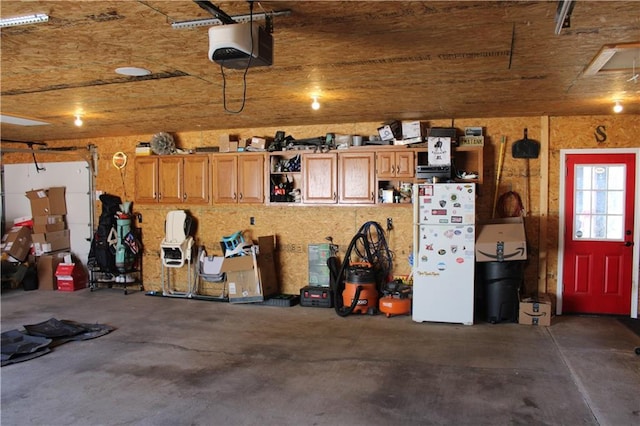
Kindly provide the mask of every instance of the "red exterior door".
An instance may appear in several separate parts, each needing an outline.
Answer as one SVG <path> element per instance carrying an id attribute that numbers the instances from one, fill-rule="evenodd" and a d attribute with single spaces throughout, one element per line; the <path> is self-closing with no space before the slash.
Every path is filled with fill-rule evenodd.
<path id="1" fill-rule="evenodd" d="M 635 183 L 635 153 L 615 154 L 569 154 L 566 158 L 565 225 L 563 271 L 563 312 L 629 315 L 631 310 L 634 203 Z"/>

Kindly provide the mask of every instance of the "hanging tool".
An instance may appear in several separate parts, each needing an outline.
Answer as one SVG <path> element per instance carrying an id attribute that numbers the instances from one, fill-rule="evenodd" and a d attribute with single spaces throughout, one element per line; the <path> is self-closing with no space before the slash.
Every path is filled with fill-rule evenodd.
<path id="1" fill-rule="evenodd" d="M 501 141 L 499 156 L 497 169 L 496 174 L 496 179 L 494 196 L 493 203 L 492 214 L 492 218 L 495 218 L 496 207 L 499 189 L 501 174 L 502 170 L 506 144 L 506 140 L 505 136 L 502 136 Z"/>
<path id="2" fill-rule="evenodd" d="M 512 154 L 513 158 L 522 158 L 527 160 L 526 166 L 525 187 L 526 192 L 525 196 L 526 204 L 522 210 L 525 217 L 529 206 L 529 184 L 530 174 L 529 159 L 534 158 L 538 158 L 540 149 L 540 142 L 528 138 L 528 129 L 524 128 L 524 138 L 515 142 L 512 147 Z"/>
<path id="3" fill-rule="evenodd" d="M 540 144 L 538 141 L 534 140 L 528 138 L 528 130 L 526 127 L 524 130 L 524 138 L 513 143 L 512 150 L 512 154 L 513 158 L 523 158 L 527 159 L 534 158 L 538 158 L 539 153 L 540 149 Z"/>

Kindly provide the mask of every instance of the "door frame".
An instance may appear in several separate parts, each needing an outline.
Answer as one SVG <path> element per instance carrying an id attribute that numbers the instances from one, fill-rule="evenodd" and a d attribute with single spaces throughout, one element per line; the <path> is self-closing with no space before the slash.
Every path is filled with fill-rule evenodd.
<path id="1" fill-rule="evenodd" d="M 636 188 L 640 188 L 640 148 L 613 148 L 609 149 L 560 149 L 559 216 L 557 287 L 557 294 L 556 315 L 562 315 L 563 289 L 563 276 L 565 220 L 566 215 L 564 202 L 565 198 L 566 178 L 566 173 L 562 172 L 566 169 L 566 161 L 568 155 L 577 154 L 635 154 L 636 176 L 635 174 Z M 634 242 L 632 258 L 632 273 L 630 318 L 638 318 L 638 297 L 639 287 L 638 283 L 640 272 L 640 268 L 634 268 L 633 265 L 640 265 L 640 197 L 635 197 L 634 208 Z"/>

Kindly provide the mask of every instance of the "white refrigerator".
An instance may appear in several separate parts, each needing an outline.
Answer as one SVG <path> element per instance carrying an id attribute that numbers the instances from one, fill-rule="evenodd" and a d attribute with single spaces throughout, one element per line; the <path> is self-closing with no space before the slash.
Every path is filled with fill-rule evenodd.
<path id="1" fill-rule="evenodd" d="M 440 184 L 415 184 L 413 190 L 414 198 L 413 298 L 412 319 L 417 322 L 435 322 L 473 324 L 474 315 L 475 231 L 475 210 L 476 192 L 474 183 L 444 183 Z"/>

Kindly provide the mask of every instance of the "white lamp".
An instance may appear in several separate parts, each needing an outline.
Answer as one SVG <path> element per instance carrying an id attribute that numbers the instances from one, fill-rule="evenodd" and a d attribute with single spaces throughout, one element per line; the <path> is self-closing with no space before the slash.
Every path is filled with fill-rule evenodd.
<path id="1" fill-rule="evenodd" d="M 623 107 L 620 103 L 620 101 L 615 101 L 615 106 L 614 104 L 613 110 L 615 113 L 619 113 L 623 111 Z"/>
<path id="2" fill-rule="evenodd" d="M 83 120 L 82 120 L 80 115 L 76 115 L 75 118 L 74 123 L 77 127 L 81 127 L 83 124 Z"/>
<path id="3" fill-rule="evenodd" d="M 317 97 L 313 97 L 313 101 L 311 105 L 312 109 L 314 110 L 318 110 L 320 107 L 320 105 L 317 99 Z"/>

